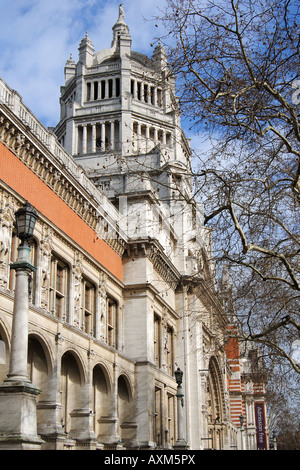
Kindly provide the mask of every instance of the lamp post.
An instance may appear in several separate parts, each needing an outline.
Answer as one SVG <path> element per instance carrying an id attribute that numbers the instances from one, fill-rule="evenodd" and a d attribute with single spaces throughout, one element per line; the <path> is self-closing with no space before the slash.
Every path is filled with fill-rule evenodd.
<path id="1" fill-rule="evenodd" d="M 241 414 L 239 417 L 241 428 L 241 450 L 244 450 L 244 433 L 243 435 L 244 429 L 243 425 L 244 421 L 244 416 Z"/>
<path id="2" fill-rule="evenodd" d="M 10 362 L 10 369 L 6 381 L 21 382 L 29 382 L 27 375 L 28 328 L 28 310 L 29 306 L 28 291 L 29 275 L 37 269 L 31 264 L 30 255 L 31 249 L 28 242 L 33 237 L 33 233 L 37 217 L 37 213 L 27 201 L 25 206 L 19 209 L 15 214 L 16 218 L 17 235 L 21 242 L 18 248 L 18 256 L 16 262 L 10 265 L 16 272 L 15 297 L 14 304 L 11 351 Z"/>
<path id="3" fill-rule="evenodd" d="M 176 392 L 177 400 L 177 418 L 178 436 L 176 441 L 174 445 L 174 448 L 179 449 L 187 449 L 187 443 L 185 439 L 184 440 L 183 421 L 183 405 L 184 407 L 183 398 L 184 396 L 182 390 L 182 383 L 183 373 L 180 369 L 179 366 L 175 372 L 175 379 L 177 383 L 177 394 Z"/>
<path id="4" fill-rule="evenodd" d="M 16 262 L 11 264 L 11 269 L 15 269 L 16 277 L 12 323 L 11 348 L 9 371 L 5 380 L 0 386 L 0 449 L 39 449 L 42 442 L 37 433 L 36 406 L 36 397 L 40 392 L 30 381 L 27 374 L 28 336 L 29 292 L 29 275 L 37 269 L 31 264 L 30 255 L 31 249 L 28 242 L 32 238 L 36 221 L 38 217 L 36 212 L 28 202 L 15 213 L 17 234 L 21 242 L 18 248 L 18 256 Z"/>

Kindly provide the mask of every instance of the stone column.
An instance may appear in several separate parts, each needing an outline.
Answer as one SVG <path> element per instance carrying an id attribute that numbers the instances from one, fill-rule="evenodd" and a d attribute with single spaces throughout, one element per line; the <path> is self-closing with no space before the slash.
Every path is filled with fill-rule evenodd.
<path id="1" fill-rule="evenodd" d="M 150 147 L 150 130 L 148 124 L 146 127 L 146 151 L 148 154 Z"/>
<path id="2" fill-rule="evenodd" d="M 115 130 L 114 125 L 115 127 L 115 121 L 111 121 L 110 125 L 111 129 L 111 150 L 114 150 L 115 148 Z"/>
<path id="3" fill-rule="evenodd" d="M 155 87 L 153 91 L 153 105 L 155 105 L 156 107 L 157 103 L 157 88 Z"/>
<path id="4" fill-rule="evenodd" d="M 0 386 L 0 449 L 5 450 L 39 450 L 43 442 L 37 434 L 36 399 L 40 391 L 29 381 L 27 373 L 28 333 L 29 299 L 28 293 L 29 277 L 30 273 L 36 270 L 30 261 L 30 247 L 27 245 L 21 245 L 18 249 L 19 253 L 17 261 L 10 267 L 16 270 L 16 279 L 11 344 L 10 368 L 6 380 Z"/>
<path id="5" fill-rule="evenodd" d="M 18 260 L 11 267 L 16 270 L 16 278 L 15 295 L 12 330 L 12 341 L 10 363 L 10 369 L 6 381 L 30 382 L 27 375 L 27 362 L 28 340 L 28 311 L 29 307 L 28 290 L 29 276 L 35 269 L 30 262 L 30 247 L 20 246 L 18 249 L 19 253 Z"/>
<path id="6" fill-rule="evenodd" d="M 92 152 L 95 153 L 96 151 L 96 124 L 93 124 L 92 127 Z"/>
<path id="7" fill-rule="evenodd" d="M 78 126 L 75 126 L 74 124 L 74 129 L 73 144 L 73 148 L 71 153 L 74 155 L 77 155 L 78 153 L 78 141 L 79 137 Z"/>
<path id="8" fill-rule="evenodd" d="M 61 388 L 60 378 L 61 376 L 61 350 L 65 341 L 60 331 L 61 327 L 60 323 L 57 324 L 58 330 L 55 339 L 56 346 L 54 358 L 54 364 L 51 377 L 49 380 L 49 389 L 45 400 L 40 400 L 37 405 L 38 415 L 40 418 L 38 425 L 38 430 L 45 441 L 45 445 L 43 446 L 43 450 L 64 450 L 64 445 L 66 442 L 67 437 L 64 432 L 62 420 Z"/>
<path id="9" fill-rule="evenodd" d="M 155 147 L 158 143 L 158 129 L 156 128 L 154 128 L 154 145 Z"/>
<path id="10" fill-rule="evenodd" d="M 101 125 L 101 150 L 104 151 L 105 151 L 105 122 L 102 122 Z"/>
<path id="11" fill-rule="evenodd" d="M 71 411 L 70 415 L 72 418 L 72 428 L 69 434 L 71 438 L 76 439 L 77 443 L 77 450 L 96 450 L 97 441 L 96 436 L 93 430 L 93 424 L 94 414 L 90 407 L 90 402 L 92 383 L 92 370 L 91 363 L 94 356 L 94 352 L 91 348 L 88 352 L 88 371 L 86 383 L 82 385 L 81 390 L 82 397 L 81 398 L 82 407 Z"/>
<path id="12" fill-rule="evenodd" d="M 82 146 L 82 153 L 85 154 L 87 153 L 87 125 L 83 125 L 83 129 Z"/>
<path id="13" fill-rule="evenodd" d="M 141 145 L 141 124 L 139 123 L 137 123 L 137 150 L 140 151 Z"/>
<path id="14" fill-rule="evenodd" d="M 164 129 L 162 132 L 162 142 L 165 146 L 166 144 L 166 133 Z"/>

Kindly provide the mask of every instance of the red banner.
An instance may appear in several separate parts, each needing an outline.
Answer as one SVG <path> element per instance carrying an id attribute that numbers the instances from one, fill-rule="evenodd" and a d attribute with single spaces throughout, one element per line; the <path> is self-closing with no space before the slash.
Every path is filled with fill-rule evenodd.
<path id="1" fill-rule="evenodd" d="M 258 402 L 256 403 L 255 404 L 255 414 L 256 426 L 257 446 L 257 450 L 267 450 L 266 443 L 265 420 L 265 412 L 264 403 L 260 403 Z"/>

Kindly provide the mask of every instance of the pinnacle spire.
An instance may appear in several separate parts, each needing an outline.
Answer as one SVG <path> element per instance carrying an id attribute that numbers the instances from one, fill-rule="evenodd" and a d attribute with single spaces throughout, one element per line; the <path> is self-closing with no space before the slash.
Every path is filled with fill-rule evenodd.
<path id="1" fill-rule="evenodd" d="M 122 35 L 128 36 L 130 35 L 129 28 L 125 21 L 125 15 L 124 11 L 123 4 L 119 4 L 119 14 L 117 22 L 115 24 L 112 29 L 113 29 L 113 35 L 112 48 L 117 42 L 118 38 Z"/>

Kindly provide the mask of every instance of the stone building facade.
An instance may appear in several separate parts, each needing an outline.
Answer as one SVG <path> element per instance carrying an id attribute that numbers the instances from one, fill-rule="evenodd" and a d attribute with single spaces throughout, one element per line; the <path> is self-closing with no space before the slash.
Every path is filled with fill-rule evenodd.
<path id="1" fill-rule="evenodd" d="M 29 299 L 28 378 L 39 390 L 36 407 L 37 434 L 42 438 L 41 449 L 174 449 L 178 438 L 177 387 L 174 372 L 179 367 L 183 372 L 183 421 L 184 437 L 189 449 L 257 449 L 256 404 L 264 405 L 264 383 L 249 366 L 253 351 L 242 352 L 234 336 L 233 312 L 225 301 L 229 284 L 224 275 L 222 287 L 216 285 L 210 230 L 203 225 L 200 206 L 193 199 L 191 179 L 191 150 L 181 127 L 173 77 L 169 76 L 164 48 L 159 43 L 150 58 L 132 50 L 130 33 L 121 5 L 118 19 L 114 26 L 111 47 L 97 52 L 87 34 L 79 44 L 79 59 L 76 64 L 71 56 L 65 66 L 65 82 L 60 96 L 61 118 L 55 129 L 46 129 L 24 104 L 19 94 L 0 81 L 0 380 L 4 382 L 8 372 L 12 337 L 11 333 L 15 278 L 11 263 L 16 260 L 18 241 L 15 229 L 15 212 L 27 200 L 34 206 L 39 215 L 31 245 L 31 260 L 36 269 L 30 278 Z M 0 428 L 0 442 L 5 442 L 5 430 Z M 243 428 L 240 423 L 240 414 L 244 417 Z M 265 421 L 263 433 L 268 433 Z"/>

